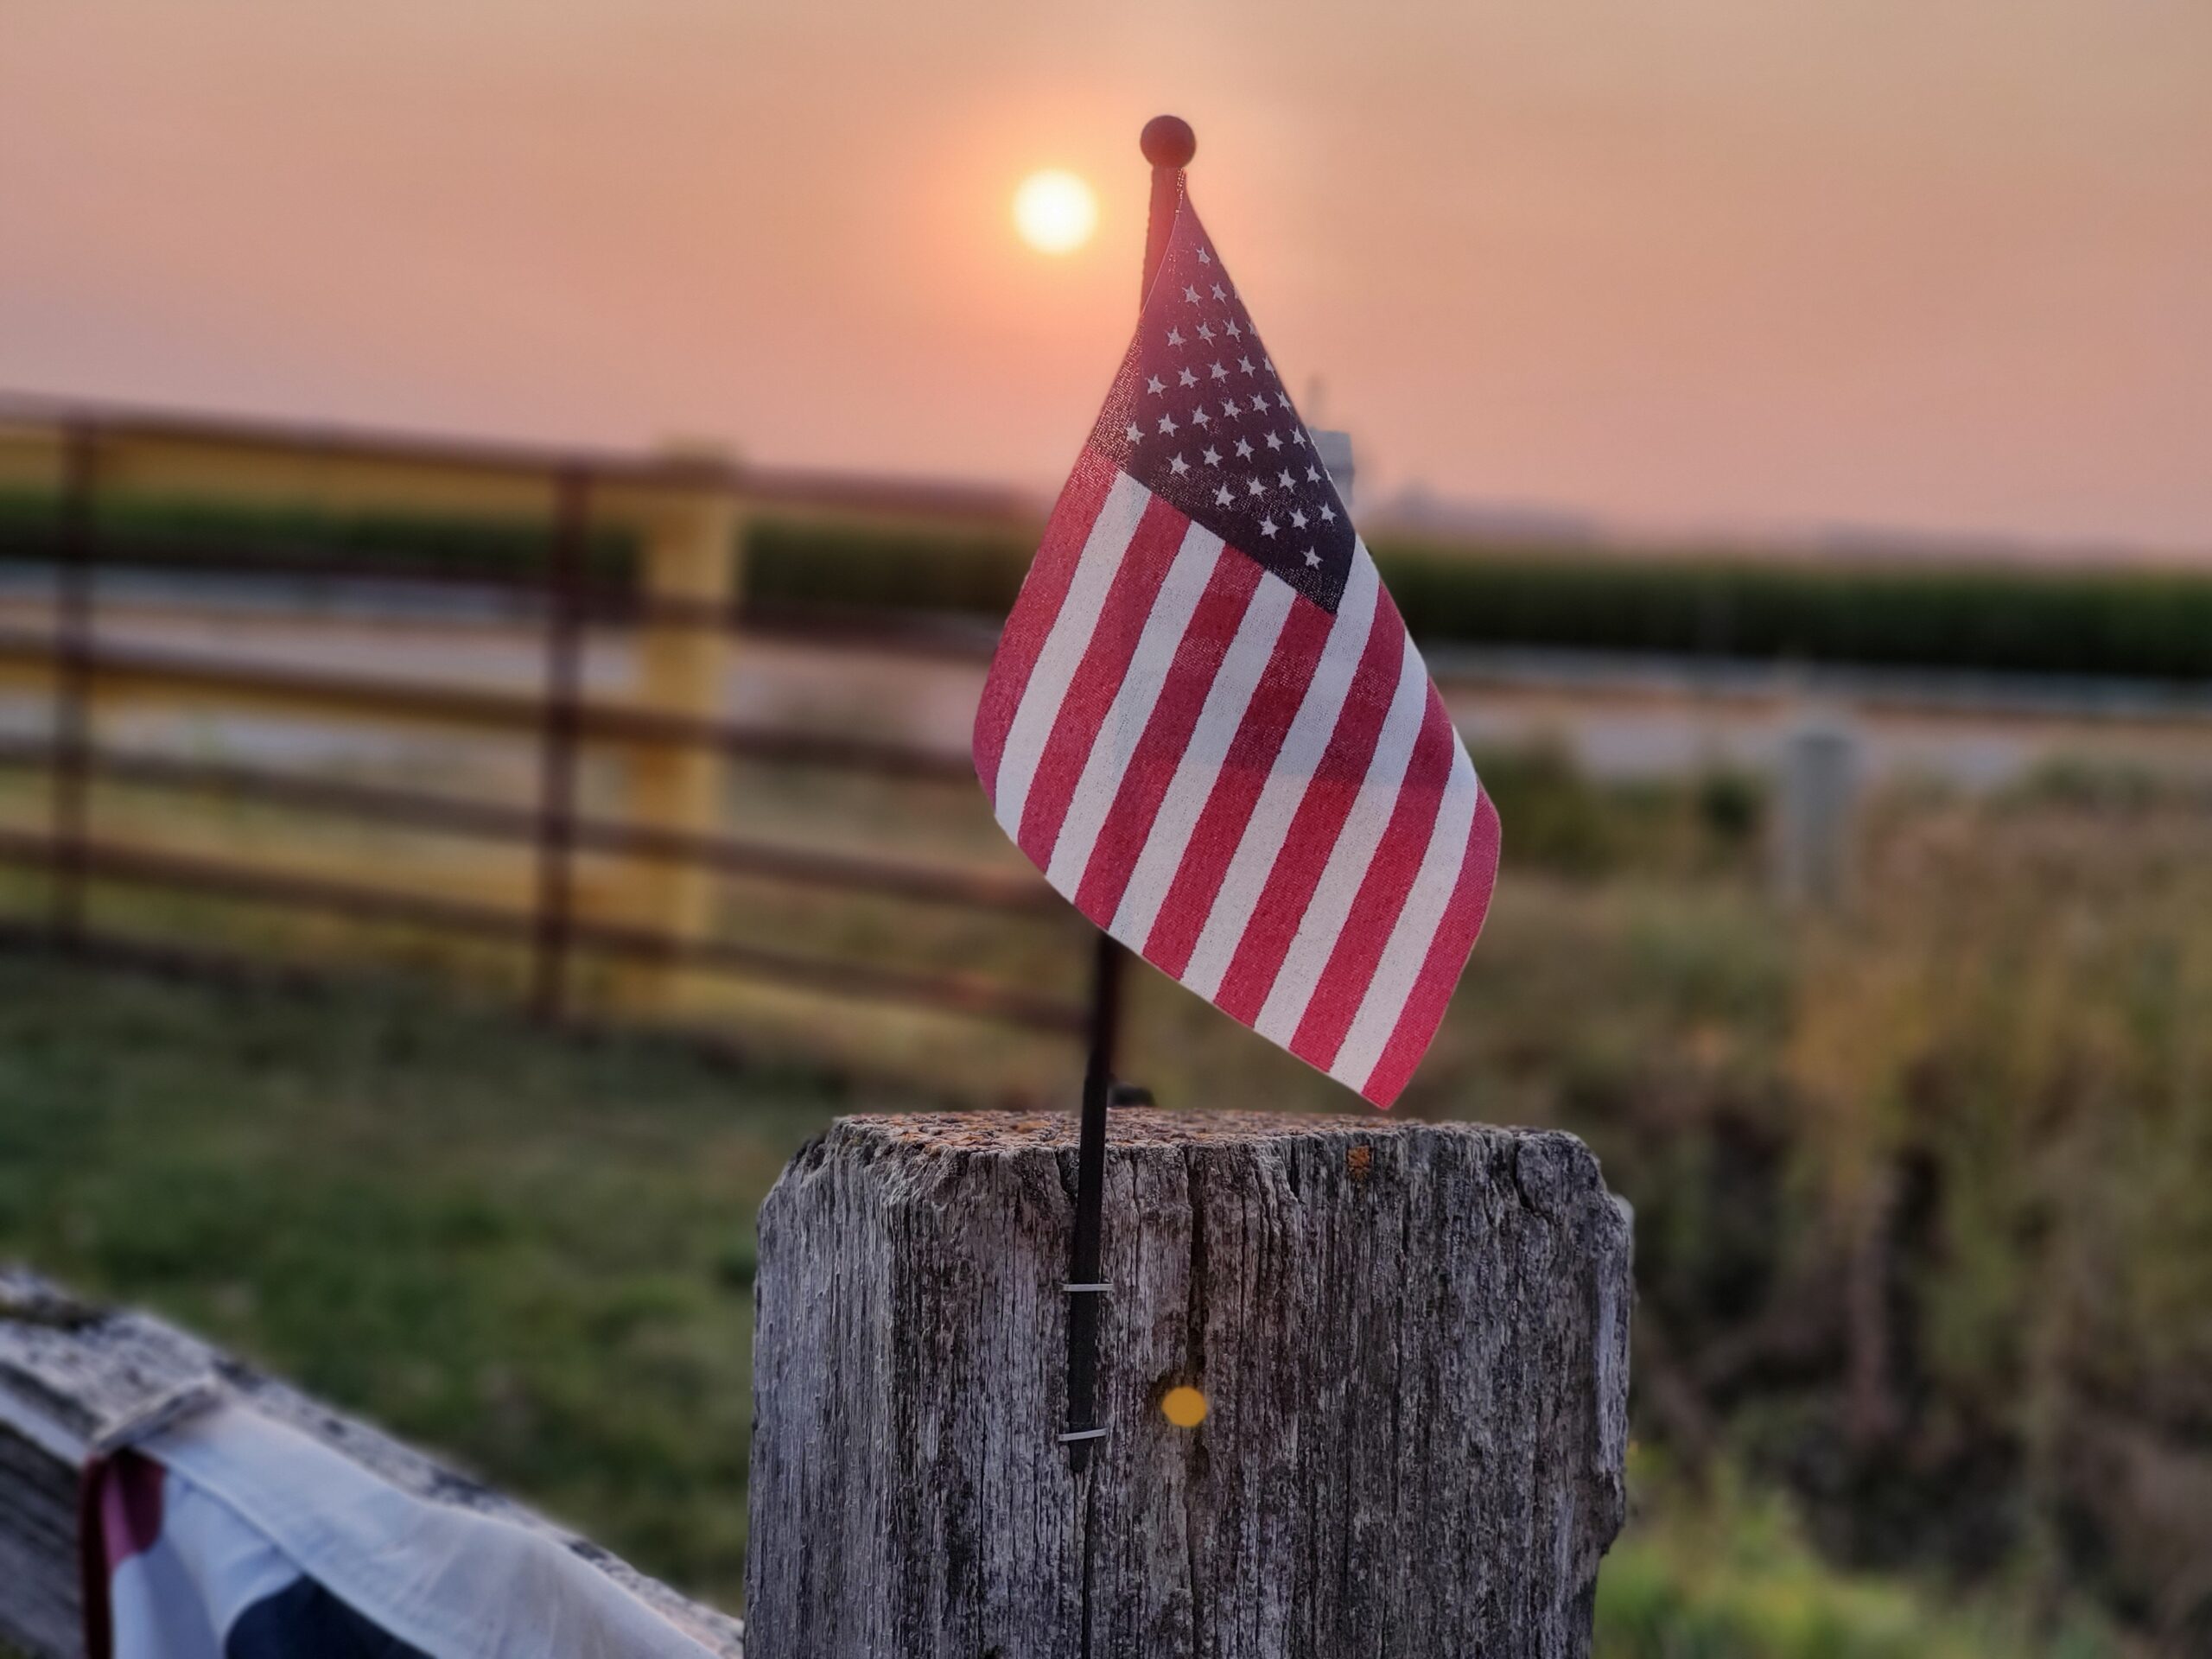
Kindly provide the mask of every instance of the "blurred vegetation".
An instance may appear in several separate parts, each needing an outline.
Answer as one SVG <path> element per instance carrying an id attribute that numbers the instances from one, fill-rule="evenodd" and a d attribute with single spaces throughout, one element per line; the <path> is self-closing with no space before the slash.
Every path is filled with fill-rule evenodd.
<path id="1" fill-rule="evenodd" d="M 1647 1520 L 1632 1526 L 1609 1554 L 1600 1576 L 1596 1606 L 1596 1659 L 2094 1659 L 2126 1651 L 2123 1638 L 2084 1609 L 2044 1616 L 1989 1587 L 1969 1593 L 1899 1575 L 1881 1576 L 1839 1571 L 1811 1547 L 1790 1502 L 1771 1488 L 1747 1487 L 1732 1468 L 1718 1469 L 1698 1488 L 1653 1471 L 1649 1453 L 1630 1457 L 1631 1490 Z"/>
<path id="2" fill-rule="evenodd" d="M 426 571 L 509 577 L 537 574 L 543 569 L 550 533 L 544 526 L 480 518 L 430 518 L 398 513 L 332 513 L 305 506 L 294 510 L 231 506 L 212 502 L 105 499 L 97 503 L 94 523 L 104 551 L 147 564 L 187 569 L 228 556 L 267 561 L 281 573 L 286 561 L 296 561 L 303 575 L 330 562 L 402 575 Z M 57 499 L 51 494 L 0 490 L 0 559 L 46 560 L 58 516 Z M 617 583 L 629 581 L 635 569 L 633 540 L 623 532 L 602 529 L 588 536 L 583 567 L 595 580 Z"/>
<path id="3" fill-rule="evenodd" d="M 1855 907 L 1831 918 L 1779 910 L 1764 881 L 1764 795 L 1727 774 L 1677 785 L 1606 785 L 1552 750 L 1481 760 L 1506 823 L 1506 880 L 1435 1049 L 1399 1110 L 1559 1125 L 1584 1135 L 1637 1211 L 1637 1513 L 1600 1587 L 1601 1653 L 1646 1656 L 2191 1653 L 2212 1644 L 2212 801 L 2152 778 L 2087 765 L 2059 767 L 1986 799 L 1899 789 L 1876 799 L 1862 822 Z M 739 1594 L 753 1213 L 784 1157 L 836 1109 L 912 1103 L 912 1086 L 836 1080 L 791 1064 L 722 1068 L 647 1038 L 556 1041 L 450 999 L 378 987 L 286 999 L 0 958 L 0 1248 L 98 1293 L 149 1300 L 309 1386 L 458 1455 L 652 1569 L 732 1604 Z M 1132 1069 L 1166 1103 L 1344 1109 L 1339 1091 L 1154 975 L 1133 985 Z M 1055 946 L 732 891 L 733 924 L 872 952 L 950 952 L 975 969 L 1041 976 Z M 871 806 L 847 782 L 746 798 L 780 834 L 994 843 L 973 796 L 897 790 Z M 957 1098 L 996 1098 L 982 1063 L 1000 1045 L 937 1051 L 935 1087 Z M 878 1021 L 823 1027 L 850 1079 L 903 1069 L 867 1046 Z"/>
<path id="4" fill-rule="evenodd" d="M 1430 545 L 1384 539 L 1373 549 L 1386 582 L 1415 637 L 1427 645 L 1458 644 L 2026 673 L 2109 675 L 2191 681 L 2212 675 L 2212 580 L 2197 572 L 1847 563 L 1696 555 L 1628 556 L 1591 549 Z M 747 594 L 758 603 L 834 607 L 865 593 L 872 607 L 972 613 L 995 621 L 1010 608 L 1034 548 L 1034 537 L 1009 531 L 885 528 L 766 518 L 754 528 L 748 550 Z"/>
<path id="5" fill-rule="evenodd" d="M 2212 579 L 2199 572 L 2082 566 L 2060 568 L 1777 558 L 1685 552 L 1632 556 L 1593 548 L 1438 544 L 1382 539 L 1374 552 L 1413 633 L 1427 645 L 1470 645 L 1911 668 L 2200 681 L 2212 675 Z M 1011 607 L 1035 547 L 1035 531 L 1020 526 L 779 518 L 770 512 L 752 522 L 746 543 L 747 602 L 777 613 L 848 608 L 863 594 L 869 611 L 968 613 L 996 623 Z M 513 575 L 541 568 L 546 536 L 542 528 L 368 515 L 344 518 L 174 504 L 109 502 L 101 508 L 102 533 L 144 558 L 181 564 L 219 552 L 337 556 L 403 572 L 429 568 Z M 53 519 L 51 497 L 0 494 L 0 556 L 36 549 Z M 586 566 L 599 581 L 626 582 L 635 563 L 626 537 L 606 531 L 593 537 Z"/>

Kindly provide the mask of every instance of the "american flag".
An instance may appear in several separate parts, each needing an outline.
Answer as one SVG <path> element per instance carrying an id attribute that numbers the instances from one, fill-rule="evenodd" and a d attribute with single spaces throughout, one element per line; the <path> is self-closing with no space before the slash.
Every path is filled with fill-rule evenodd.
<path id="1" fill-rule="evenodd" d="M 973 758 L 999 822 L 1060 893 L 1143 958 L 1262 1033 L 1385 1108 L 1400 1094 L 1429 1044 L 1482 924 L 1497 868 L 1499 823 L 1425 666 L 1220 258 L 1185 198 L 1118 377 L 1053 515 L 999 645 L 977 714 Z"/>
<path id="2" fill-rule="evenodd" d="M 710 1651 L 582 1557 L 550 1537 L 469 1508 L 401 1491 L 334 1447 L 242 1402 L 221 1401 L 177 1423 L 149 1430 L 140 1444 L 99 1457 L 86 1468 L 81 1537 L 86 1659 L 710 1659 Z"/>

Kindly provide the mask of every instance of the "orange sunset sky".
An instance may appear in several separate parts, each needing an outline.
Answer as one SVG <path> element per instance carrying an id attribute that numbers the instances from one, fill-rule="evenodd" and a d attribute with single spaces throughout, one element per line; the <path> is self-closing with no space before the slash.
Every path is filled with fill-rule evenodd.
<path id="1" fill-rule="evenodd" d="M 1123 346 L 1135 304 L 1146 177 L 1134 140 L 1145 117 L 1172 108 L 1198 130 L 1193 194 L 1293 386 L 1325 381 L 1318 419 L 1355 432 L 1365 499 L 1417 483 L 1447 499 L 1552 505 L 1638 526 L 1870 524 L 2104 543 L 2212 550 L 2212 6 L 2201 0 L 1529 0 L 1509 5 L 1418 3 L 768 4 L 683 0 L 0 0 L 0 386 L 238 412 L 630 446 L 703 437 L 759 461 L 1053 485 L 1066 469 Z M 1056 258 L 1015 238 L 1007 203 L 1026 173 L 1051 164 L 1084 174 L 1102 199 L 1097 238 Z"/>

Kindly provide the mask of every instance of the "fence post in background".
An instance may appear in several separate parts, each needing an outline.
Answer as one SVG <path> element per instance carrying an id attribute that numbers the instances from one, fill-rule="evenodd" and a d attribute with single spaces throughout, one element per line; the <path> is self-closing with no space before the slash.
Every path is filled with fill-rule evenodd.
<path id="1" fill-rule="evenodd" d="M 574 846 L 583 671 L 582 603 L 590 495 L 588 474 L 570 467 L 556 474 L 552 531 L 546 568 L 547 672 L 540 754 L 540 793 L 536 838 L 537 880 L 533 920 L 531 1004 L 537 1018 L 557 1020 L 568 1009 L 568 965 L 575 908 Z"/>
<path id="2" fill-rule="evenodd" d="M 1008 1659 L 1327 1659 L 1358 1652 L 1416 1659 L 1587 1655 L 1599 1560 L 1624 1519 L 1631 1274 L 1630 1215 L 1572 1136 L 1453 1123 L 1123 1108 L 1107 1146 L 1096 1418 L 1109 1431 L 1077 1471 L 1061 1446 L 1076 1126 L 1068 1114 L 955 1113 L 842 1119 L 789 1166 L 760 1211 L 746 1632 L 748 1659 L 1003 1655 Z"/>
<path id="3" fill-rule="evenodd" d="M 52 849 L 50 916 L 54 938 L 62 946 L 75 947 L 84 939 L 92 729 L 94 569 L 97 555 L 96 505 L 98 441 L 92 427 L 76 422 L 64 430 L 55 575 L 50 792 Z"/>
<path id="4" fill-rule="evenodd" d="M 702 489 L 656 504 L 643 524 L 638 581 L 649 608 L 638 626 L 634 703 L 652 712 L 706 721 L 720 719 L 732 635 L 728 628 L 701 624 L 733 610 L 739 588 L 739 504 L 725 489 Z M 639 827 L 696 836 L 713 835 L 722 823 L 723 757 L 706 746 L 637 745 L 625 753 L 623 818 Z M 620 924 L 688 942 L 710 934 L 715 879 L 713 871 L 692 861 L 639 859 L 624 871 L 613 907 Z M 661 1014 L 680 1012 L 684 970 L 677 963 L 632 963 L 619 968 L 613 980 L 615 1004 L 624 1012 Z M 658 602 L 691 613 L 692 620 L 655 622 L 649 607 Z"/>
<path id="5" fill-rule="evenodd" d="M 1777 893 L 1786 903 L 1819 908 L 1838 908 L 1849 899 L 1859 766 L 1859 742 L 1852 727 L 1834 714 L 1809 711 L 1801 715 L 1784 735 L 1778 779 L 1772 859 Z"/>

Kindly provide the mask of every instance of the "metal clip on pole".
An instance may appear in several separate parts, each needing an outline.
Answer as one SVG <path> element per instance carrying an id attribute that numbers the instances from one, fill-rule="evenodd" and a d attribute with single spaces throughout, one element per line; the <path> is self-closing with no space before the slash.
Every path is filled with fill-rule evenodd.
<path id="1" fill-rule="evenodd" d="M 1122 948 L 1102 930 L 1096 938 L 1090 1036 L 1082 1107 L 1071 1266 L 1064 1290 L 1070 1295 L 1067 1422 L 1060 1440 L 1070 1446 L 1072 1466 L 1078 1472 L 1087 1465 L 1089 1442 L 1103 1437 L 1106 1431 L 1094 1421 L 1099 1304 L 1111 1287 L 1102 1276 L 1103 1184 L 1108 1109 L 1113 1092 L 1111 1069 L 1118 1022 Z"/>

